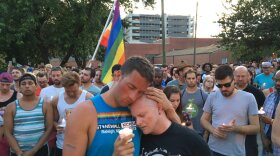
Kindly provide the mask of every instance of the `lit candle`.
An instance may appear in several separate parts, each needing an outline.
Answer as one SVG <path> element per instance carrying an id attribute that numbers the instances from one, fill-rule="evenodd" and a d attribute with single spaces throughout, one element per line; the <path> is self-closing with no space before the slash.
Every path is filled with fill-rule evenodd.
<path id="1" fill-rule="evenodd" d="M 262 106 L 258 112 L 258 114 L 262 115 L 265 114 L 265 110 L 264 112 L 263 108 Z"/>
<path id="2" fill-rule="evenodd" d="M 119 132 L 120 138 L 122 139 L 127 136 L 131 134 L 133 134 L 133 133 L 132 129 L 128 128 L 123 128 L 125 129 L 121 129 Z M 131 139 L 129 140 L 127 141 L 129 142 L 133 140 Z"/>

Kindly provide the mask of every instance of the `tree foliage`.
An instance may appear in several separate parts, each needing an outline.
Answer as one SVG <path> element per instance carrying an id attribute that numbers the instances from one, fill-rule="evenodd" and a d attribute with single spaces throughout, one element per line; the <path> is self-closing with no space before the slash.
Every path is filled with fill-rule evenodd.
<path id="1" fill-rule="evenodd" d="M 226 47 L 233 52 L 233 56 L 238 60 L 244 61 L 249 60 L 257 60 L 259 61 L 273 53 L 279 53 L 280 47 L 280 7 L 280 0 L 238 0 L 237 4 L 233 5 L 231 0 L 228 0 L 226 3 L 228 7 L 230 13 L 224 13 L 221 17 L 218 22 L 222 28 L 222 32 L 217 36 L 222 38 L 221 44 Z"/>
<path id="2" fill-rule="evenodd" d="M 61 65 L 65 64 L 71 56 L 75 58 L 79 66 L 83 67 L 89 57 L 93 53 L 106 20 L 113 3 L 113 0 L 46 0 L 27 1 L 25 0 L 9 0 L 7 1 L 0 1 L 0 8 L 1 13 L 0 22 L 0 51 L 6 55 L 6 61 L 16 57 L 17 62 L 21 64 L 30 64 L 32 65 L 42 63 L 40 62 L 48 63 L 50 58 L 57 57 L 62 59 Z M 121 0 L 121 4 L 128 10 L 132 9 L 133 0 Z M 150 6 L 154 5 L 154 0 L 144 0 L 145 5 Z M 98 58 L 102 60 L 104 53 L 104 49 L 101 49 Z"/>

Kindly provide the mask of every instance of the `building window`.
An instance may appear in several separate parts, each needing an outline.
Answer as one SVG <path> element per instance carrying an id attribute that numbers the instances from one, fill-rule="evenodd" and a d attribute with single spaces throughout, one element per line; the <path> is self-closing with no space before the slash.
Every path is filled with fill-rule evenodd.
<path id="1" fill-rule="evenodd" d="M 222 58 L 222 62 L 220 63 L 224 64 L 228 63 L 228 59 L 229 58 L 226 57 Z"/>

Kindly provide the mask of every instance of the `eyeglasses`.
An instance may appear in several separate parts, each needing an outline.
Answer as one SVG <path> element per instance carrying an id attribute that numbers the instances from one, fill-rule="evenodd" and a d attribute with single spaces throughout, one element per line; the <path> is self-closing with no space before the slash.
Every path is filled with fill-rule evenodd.
<path id="1" fill-rule="evenodd" d="M 231 86 L 233 80 L 232 78 L 231 82 L 223 84 L 218 84 L 217 82 L 216 86 L 219 88 L 222 88 L 223 86 L 227 88 Z"/>

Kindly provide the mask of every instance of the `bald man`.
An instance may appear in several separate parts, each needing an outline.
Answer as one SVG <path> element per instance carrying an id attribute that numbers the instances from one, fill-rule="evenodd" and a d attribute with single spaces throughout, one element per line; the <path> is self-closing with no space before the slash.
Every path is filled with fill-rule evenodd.
<path id="1" fill-rule="evenodd" d="M 261 91 L 252 85 L 249 84 L 249 80 L 250 80 L 248 69 L 244 66 L 237 66 L 234 71 L 234 78 L 235 84 L 237 89 L 245 91 L 253 94 L 257 102 L 258 106 L 258 108 L 262 107 L 265 100 L 265 97 L 262 91 Z M 247 135 L 245 141 L 245 146 L 246 154 L 247 156 L 258 155 L 258 152 L 257 135 Z"/>
<path id="2" fill-rule="evenodd" d="M 141 155 L 154 155 L 158 154 L 165 155 L 174 155 L 197 156 L 206 156 L 211 155 L 210 149 L 204 140 L 197 134 L 193 131 L 169 120 L 160 105 L 145 96 L 143 96 L 135 102 L 130 106 L 132 116 L 136 117 L 136 125 L 142 130 L 143 134 L 141 137 Z"/>

